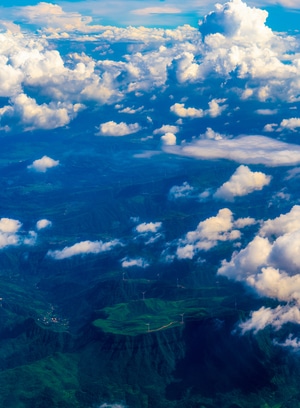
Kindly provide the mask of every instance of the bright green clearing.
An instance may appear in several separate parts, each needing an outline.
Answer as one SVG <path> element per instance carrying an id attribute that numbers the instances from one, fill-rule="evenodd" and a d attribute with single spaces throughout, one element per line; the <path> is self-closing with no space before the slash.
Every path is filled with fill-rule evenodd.
<path id="1" fill-rule="evenodd" d="M 134 336 L 148 332 L 154 332 L 171 328 L 184 324 L 185 319 L 191 318 L 196 319 L 201 319 L 207 315 L 206 308 L 199 308 L 199 299 L 191 299 L 176 301 L 168 301 L 152 298 L 151 299 L 139 300 L 126 303 L 121 303 L 114 306 L 104 308 L 103 311 L 107 317 L 102 319 L 96 319 L 93 323 L 96 327 L 101 329 L 105 332 Z"/>

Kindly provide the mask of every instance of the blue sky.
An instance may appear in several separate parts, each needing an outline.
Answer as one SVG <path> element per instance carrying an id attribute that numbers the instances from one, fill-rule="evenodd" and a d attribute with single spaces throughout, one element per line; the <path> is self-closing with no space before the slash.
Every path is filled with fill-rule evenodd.
<path id="1" fill-rule="evenodd" d="M 77 12 L 83 15 L 92 17 L 94 22 L 98 24 L 110 24 L 124 27 L 128 25 L 163 26 L 175 27 L 182 24 L 188 24 L 196 26 L 199 19 L 212 10 L 217 2 L 209 0 L 190 0 L 183 2 L 176 0 L 162 0 L 150 1 L 132 0 L 124 1 L 116 0 L 108 2 L 104 0 L 99 1 L 93 0 L 82 1 L 78 0 L 72 0 L 68 1 L 64 1 L 50 2 L 60 6 L 67 12 Z M 269 12 L 269 24 L 275 30 L 291 30 L 298 28 L 300 7 L 296 0 L 283 0 L 279 1 L 271 0 L 263 1 L 248 1 L 248 5 L 265 9 Z M 40 2 L 36 0 L 29 1 L 25 0 L 17 0 L 13 2 L 5 0 L 0 4 L 5 7 L 11 9 L 15 7 L 32 6 L 39 4 Z M 12 17 L 14 13 L 7 12 Z"/>

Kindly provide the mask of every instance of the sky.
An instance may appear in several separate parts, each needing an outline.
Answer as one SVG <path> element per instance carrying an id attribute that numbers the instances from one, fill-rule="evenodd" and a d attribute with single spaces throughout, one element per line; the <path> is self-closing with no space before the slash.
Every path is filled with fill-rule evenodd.
<path id="1" fill-rule="evenodd" d="M 65 1 L 56 3 L 15 1 L 13 5 L 2 1 L 0 29 L 0 130 L 3 140 L 17 134 L 43 132 L 51 138 L 54 130 L 68 131 L 81 121 L 82 132 L 96 138 L 132 141 L 140 146 L 130 159 L 145 161 L 187 159 L 196 162 L 229 161 L 231 171 L 226 180 L 221 178 L 203 189 L 186 180 L 167 191 L 169 201 L 192 200 L 197 203 L 214 203 L 215 213 L 198 221 L 194 228 L 173 240 L 167 241 L 163 221 L 133 218 L 132 241 L 138 240 L 148 246 L 159 244 L 161 249 L 160 262 L 172 263 L 177 260 L 202 261 L 208 252 L 224 242 L 231 243 L 231 251 L 218 267 L 218 275 L 241 283 L 258 296 L 276 299 L 279 303 L 276 308 L 264 307 L 253 311 L 248 320 L 240 324 L 241 332 L 258 331 L 270 326 L 277 330 L 288 322 L 300 324 L 300 276 L 299 272 L 300 218 L 299 195 L 296 188 L 300 173 L 300 148 L 298 131 L 300 127 L 300 42 L 298 28 L 300 5 L 294 0 L 271 1 L 251 1 L 233 0 L 216 4 L 205 1 Z M 43 230 L 52 228 L 52 221 L 45 218 L 37 220 L 34 228 L 22 232 L 22 220 L 4 217 L 0 221 L 0 248 L 21 245 L 36 245 Z M 90 238 L 47 251 L 47 256 L 55 261 L 85 254 L 94 255 L 127 245 L 122 236 L 108 240 Z M 276 211 L 254 216 L 234 214 L 234 204 L 268 190 L 267 208 L 276 206 Z M 64 156 L 53 157 L 49 148 L 43 155 L 32 160 L 25 169 L 31 174 L 54 172 L 64 168 Z M 138 253 L 120 259 L 121 268 L 147 268 L 151 261 Z M 297 349 L 300 341 L 291 334 L 284 343 Z M 244 231 L 250 229 L 252 234 L 243 239 Z"/>

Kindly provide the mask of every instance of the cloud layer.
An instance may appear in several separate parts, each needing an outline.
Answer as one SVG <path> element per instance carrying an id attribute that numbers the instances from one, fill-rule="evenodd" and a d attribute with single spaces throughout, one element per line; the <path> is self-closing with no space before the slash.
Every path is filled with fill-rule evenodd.
<path id="1" fill-rule="evenodd" d="M 180 146 L 165 146 L 164 149 L 166 152 L 182 156 L 205 160 L 216 159 L 226 159 L 245 164 L 263 164 L 269 166 L 288 166 L 300 163 L 300 146 L 295 144 L 290 144 L 262 136 L 243 136 L 233 139 L 209 140 L 198 139 L 190 143 L 185 143 Z"/>

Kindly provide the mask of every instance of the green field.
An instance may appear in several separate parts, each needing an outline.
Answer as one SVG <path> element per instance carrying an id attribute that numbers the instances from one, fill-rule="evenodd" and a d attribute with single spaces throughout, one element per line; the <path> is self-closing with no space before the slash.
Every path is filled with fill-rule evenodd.
<path id="1" fill-rule="evenodd" d="M 116 334 L 120 334 L 133 336 L 149 332 L 154 332 L 164 330 L 183 325 L 186 320 L 199 320 L 209 316 L 209 310 L 199 306 L 201 302 L 198 298 L 175 301 L 167 301 L 159 299 L 151 298 L 149 299 L 139 300 L 126 303 L 121 303 L 111 307 L 107 307 L 103 309 L 105 316 L 103 319 L 98 319 L 93 322 L 94 326 L 101 329 L 105 332 Z"/>

